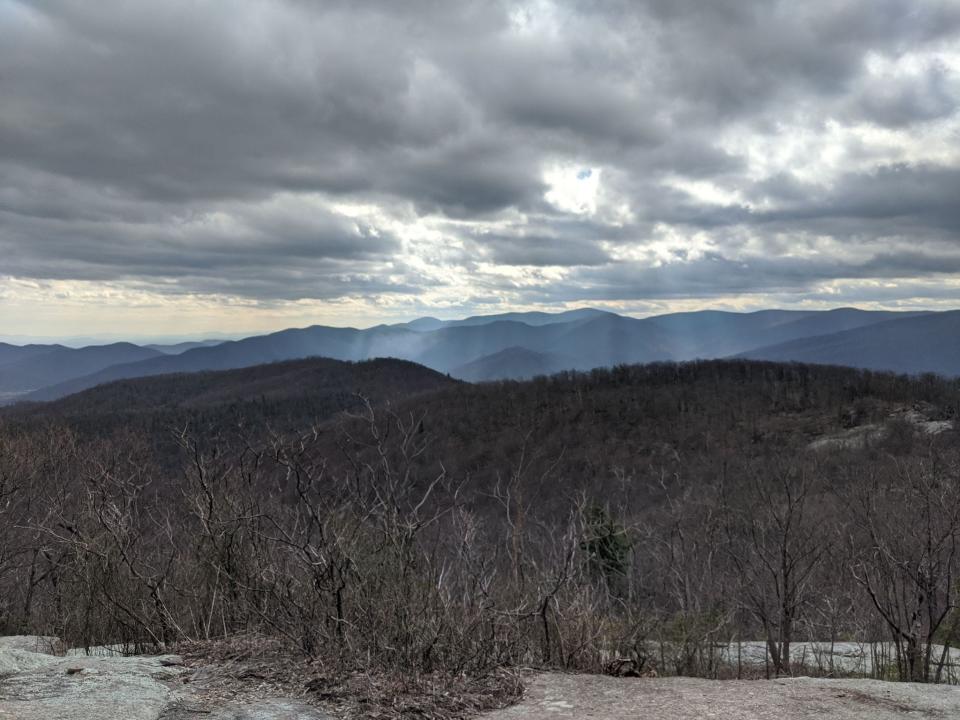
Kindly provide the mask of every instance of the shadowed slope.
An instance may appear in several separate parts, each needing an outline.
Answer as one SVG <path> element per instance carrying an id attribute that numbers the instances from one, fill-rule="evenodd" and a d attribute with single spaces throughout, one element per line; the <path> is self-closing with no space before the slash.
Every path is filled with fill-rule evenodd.
<path id="1" fill-rule="evenodd" d="M 865 327 L 763 347 L 742 353 L 743 358 L 839 365 L 909 373 L 932 372 L 947 376 L 960 376 L 960 310 L 908 318 L 900 318 Z"/>

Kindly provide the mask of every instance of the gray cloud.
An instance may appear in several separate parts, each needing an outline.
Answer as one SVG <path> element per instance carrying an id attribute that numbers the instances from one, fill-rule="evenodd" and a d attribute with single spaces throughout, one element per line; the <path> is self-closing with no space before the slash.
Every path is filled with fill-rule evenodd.
<path id="1" fill-rule="evenodd" d="M 863 263 L 831 261 L 827 259 L 752 259 L 748 261 L 733 261 L 715 253 L 693 260 L 656 265 L 651 263 L 622 263 L 607 269 L 587 268 L 578 270 L 569 281 L 530 291 L 525 297 L 528 301 L 549 303 L 568 302 L 581 299 L 631 301 L 651 299 L 716 298 L 733 295 L 765 294 L 770 295 L 798 293 L 826 298 L 815 289 L 818 283 L 835 280 L 898 279 L 922 275 L 934 277 L 960 274 L 960 252 L 947 256 L 929 256 L 922 253 L 898 252 L 879 255 Z M 960 291 L 955 288 L 947 292 L 949 297 L 957 296 Z M 877 292 L 885 297 L 891 294 L 885 287 Z M 828 298 L 835 303 L 836 294 Z"/>
<path id="2" fill-rule="evenodd" d="M 948 117 L 956 112 L 960 101 L 957 91 L 957 84 L 960 79 L 952 77 L 950 72 L 939 63 L 931 63 L 915 74 L 904 77 L 894 77 L 872 78 L 864 83 L 851 98 L 849 117 L 855 120 L 864 120 L 888 127 L 901 127 Z"/>
<path id="3" fill-rule="evenodd" d="M 880 166 L 868 172 L 844 173 L 831 185 L 824 187 L 806 185 L 779 178 L 775 184 L 764 186 L 783 200 L 782 209 L 754 214 L 754 219 L 765 222 L 778 221 L 825 231 L 835 235 L 861 234 L 876 239 L 909 233 L 919 240 L 937 236 L 960 242 L 960 167 L 897 164 Z"/>
<path id="4" fill-rule="evenodd" d="M 515 266 L 592 266 L 605 265 L 611 261 L 611 257 L 589 238 L 568 238 L 551 235 L 522 234 L 517 236 L 493 235 L 481 235 L 475 238 L 474 249 L 479 257 L 488 257 L 492 263 Z"/>
<path id="5" fill-rule="evenodd" d="M 152 3 L 0 0 L 0 277 L 134 283 L 152 291 L 238 295 L 261 301 L 414 295 L 439 281 L 421 276 L 434 257 L 456 257 L 456 268 L 475 269 L 478 263 L 531 270 L 521 297 L 511 282 L 486 278 L 471 290 L 480 299 L 493 292 L 538 302 L 705 297 L 763 292 L 814 293 L 817 282 L 873 278 L 935 278 L 954 272 L 960 226 L 959 83 L 960 6 L 949 0 L 874 0 L 793 2 L 760 0 L 689 0 L 502 2 L 252 0 L 241 5 L 217 1 Z M 548 170 L 590 168 L 601 177 L 592 211 L 580 214 L 552 198 Z M 803 173 L 787 159 L 767 158 L 799 137 L 833 141 L 831 159 L 805 156 Z M 433 243 L 462 249 L 415 258 L 416 247 L 403 239 L 426 228 Z M 673 261 L 662 265 L 638 260 L 666 239 Z M 898 142 L 885 144 L 863 135 L 862 127 L 897 134 Z M 542 273 L 545 266 L 565 269 L 562 279 Z"/>

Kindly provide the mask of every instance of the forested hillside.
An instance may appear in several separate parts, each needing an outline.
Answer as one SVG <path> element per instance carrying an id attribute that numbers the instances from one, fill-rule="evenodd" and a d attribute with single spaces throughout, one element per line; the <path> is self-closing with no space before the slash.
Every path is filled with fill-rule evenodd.
<path id="1" fill-rule="evenodd" d="M 57 634 L 74 644 L 124 641 L 148 645 L 179 638 L 215 637 L 258 628 L 339 669 L 367 663 L 422 672 L 484 673 L 507 664 L 602 670 L 611 657 L 625 657 L 661 673 L 725 676 L 720 650 L 735 640 L 765 640 L 772 673 L 792 672 L 789 646 L 800 640 L 894 641 L 897 651 L 875 674 L 906 679 L 937 680 L 945 665 L 930 648 L 959 640 L 954 579 L 960 567 L 960 461 L 954 419 L 960 416 L 960 385 L 934 377 L 912 378 L 840 368 L 736 360 L 631 366 L 515 382 L 464 385 L 408 363 L 309 361 L 220 373 L 145 379 L 104 386 L 53 405 L 9 410 L 0 417 L 0 632 Z M 271 419 L 303 419 L 281 432 Z M 311 412 L 340 403 L 346 414 Z M 318 404 L 301 411 L 312 391 Z"/>
<path id="2" fill-rule="evenodd" d="M 339 411 L 355 406 L 361 397 L 373 397 L 382 403 L 456 383 L 452 379 L 422 366 L 404 360 L 380 359 L 354 363 L 326 358 L 309 358 L 217 372 L 180 373 L 123 380 L 104 384 L 50 403 L 23 403 L 5 411 L 8 418 L 65 420 L 91 427 L 118 423 L 147 422 L 154 426 L 159 422 L 206 417 L 219 424 L 236 420 L 282 423 L 284 427 L 296 427 L 327 418 Z"/>

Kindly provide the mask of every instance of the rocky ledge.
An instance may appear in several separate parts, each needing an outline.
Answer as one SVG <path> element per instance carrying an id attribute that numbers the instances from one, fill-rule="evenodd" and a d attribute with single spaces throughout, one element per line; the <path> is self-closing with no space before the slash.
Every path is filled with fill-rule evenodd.
<path id="1" fill-rule="evenodd" d="M 212 705 L 207 697 L 198 695 L 191 680 L 204 670 L 187 667 L 178 655 L 125 656 L 111 647 L 86 651 L 67 651 L 55 638 L 26 636 L 0 638 L 0 720 L 184 720 L 202 718 L 209 720 L 329 720 L 329 716 L 293 698 L 224 699 Z"/>

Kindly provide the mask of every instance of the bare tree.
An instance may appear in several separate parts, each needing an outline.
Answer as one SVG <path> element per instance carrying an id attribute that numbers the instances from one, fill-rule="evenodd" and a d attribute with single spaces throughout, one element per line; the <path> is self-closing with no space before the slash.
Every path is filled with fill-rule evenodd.
<path id="1" fill-rule="evenodd" d="M 937 659 L 933 679 L 931 675 L 934 639 L 945 620 L 957 608 L 956 589 L 960 544 L 960 484 L 956 468 L 945 465 L 934 451 L 918 460 L 890 459 L 894 472 L 891 478 L 875 473 L 849 492 L 848 505 L 854 525 L 848 541 L 854 554 L 853 577 L 865 589 L 871 603 L 886 625 L 895 648 L 899 677 L 911 681 L 928 681 L 939 677 L 946 659 L 945 651 Z"/>
<path id="2" fill-rule="evenodd" d="M 813 475 L 802 467 L 787 467 L 773 470 L 771 478 L 761 471 L 731 511 L 727 549 L 742 581 L 741 588 L 746 606 L 762 627 L 775 675 L 791 673 L 791 648 L 798 619 L 806 602 L 813 574 L 824 556 L 826 546 L 823 532 L 812 516 Z"/>

